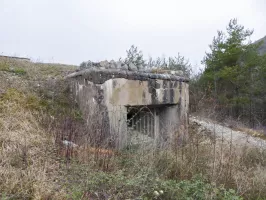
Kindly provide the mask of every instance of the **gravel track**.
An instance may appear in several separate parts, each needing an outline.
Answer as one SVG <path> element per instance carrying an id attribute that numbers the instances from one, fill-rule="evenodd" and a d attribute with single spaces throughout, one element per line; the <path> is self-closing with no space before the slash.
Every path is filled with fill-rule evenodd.
<path id="1" fill-rule="evenodd" d="M 199 129 L 203 130 L 207 130 L 209 132 L 217 139 L 222 139 L 227 142 L 230 143 L 232 140 L 232 144 L 236 146 L 243 146 L 256 147 L 266 149 L 266 140 L 256 137 L 254 137 L 244 132 L 238 131 L 236 131 L 230 128 L 225 125 L 222 125 L 209 119 L 199 117 L 191 116 L 190 119 L 190 123 L 195 123 L 199 125 Z"/>

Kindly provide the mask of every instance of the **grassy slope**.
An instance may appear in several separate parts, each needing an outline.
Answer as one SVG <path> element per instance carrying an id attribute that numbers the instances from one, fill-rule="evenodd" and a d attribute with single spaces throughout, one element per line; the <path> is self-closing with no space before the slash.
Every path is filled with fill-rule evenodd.
<path id="1" fill-rule="evenodd" d="M 76 66 L 69 66 L 48 64 L 25 62 L 27 61 L 16 61 L 5 58 L 1 58 L 0 63 L 0 193 L 2 197 L 6 196 L 12 199 L 45 199 L 52 196 L 60 199 L 64 193 L 63 189 L 59 188 L 55 181 L 57 180 L 59 163 L 56 159 L 56 155 L 55 141 L 53 136 L 47 129 L 42 126 L 43 119 L 47 117 L 46 107 L 49 103 L 39 92 L 52 79 L 62 79 L 62 75 L 74 70 Z"/>
<path id="2" fill-rule="evenodd" d="M 117 155 L 108 155 L 101 153 L 105 151 L 91 152 L 90 148 L 82 147 L 75 150 L 75 156 L 71 160 L 65 159 L 69 154 L 58 146 L 61 135 L 67 132 L 78 134 L 83 131 L 79 113 L 70 103 L 67 94 L 67 86 L 62 77 L 77 68 L 73 66 L 69 66 L 26 62 L 14 61 L 6 59 L 0 61 L 0 194 L 3 199 L 113 199 L 189 199 L 239 199 L 230 188 L 234 189 L 241 195 L 247 198 L 266 197 L 264 189 L 266 185 L 265 169 L 266 163 L 266 157 L 265 152 L 255 149 L 238 152 L 229 145 L 222 142 L 217 142 L 202 133 L 198 133 L 197 126 L 191 125 L 189 142 L 183 147 L 178 147 L 171 151 L 153 149 L 149 151 L 137 150 L 133 148 L 122 151 Z"/>

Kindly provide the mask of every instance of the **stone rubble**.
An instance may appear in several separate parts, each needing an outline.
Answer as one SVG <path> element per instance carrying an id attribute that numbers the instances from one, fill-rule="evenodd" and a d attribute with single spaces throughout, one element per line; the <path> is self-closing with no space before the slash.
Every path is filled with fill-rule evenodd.
<path id="1" fill-rule="evenodd" d="M 125 70 L 135 72 L 151 73 L 158 74 L 166 74 L 178 76 L 183 76 L 183 72 L 180 70 L 179 70 L 173 71 L 175 70 L 158 69 L 154 67 L 146 68 L 143 66 L 142 65 L 138 66 L 137 66 L 133 63 L 127 63 L 129 64 L 120 61 L 116 61 L 112 60 L 110 62 L 106 60 L 105 61 L 97 62 L 88 61 L 84 62 L 81 63 L 79 70 L 91 69 L 102 70 Z"/>

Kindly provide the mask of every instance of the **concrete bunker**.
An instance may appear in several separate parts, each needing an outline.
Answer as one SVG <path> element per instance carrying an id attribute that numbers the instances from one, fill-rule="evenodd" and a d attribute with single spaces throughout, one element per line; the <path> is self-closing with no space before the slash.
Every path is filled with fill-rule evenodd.
<path id="1" fill-rule="evenodd" d="M 91 68 L 76 72 L 68 76 L 71 81 L 71 89 L 87 123 L 88 129 L 88 134 L 93 138 L 100 138 L 96 141 L 102 145 L 106 145 L 121 149 L 133 143 L 143 143 L 147 142 L 162 146 L 169 146 L 174 140 L 175 134 L 180 130 L 181 125 L 185 131 L 188 123 L 188 102 L 189 104 L 188 80 L 181 76 L 179 76 L 172 71 L 162 70 L 161 71 L 145 70 L 134 71 L 119 69 L 107 69 Z M 146 141 L 138 140 L 139 136 L 145 139 Z"/>

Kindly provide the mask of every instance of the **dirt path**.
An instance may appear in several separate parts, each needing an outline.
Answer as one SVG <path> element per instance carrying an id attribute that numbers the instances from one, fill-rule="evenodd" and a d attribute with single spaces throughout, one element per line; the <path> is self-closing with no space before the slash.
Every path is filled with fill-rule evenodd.
<path id="1" fill-rule="evenodd" d="M 256 137 L 254 137 L 244 132 L 238 131 L 236 131 L 226 126 L 219 124 L 218 123 L 208 119 L 192 116 L 190 118 L 190 123 L 195 123 L 199 125 L 201 130 L 206 130 L 212 134 L 212 135 L 218 139 L 225 139 L 223 140 L 229 143 L 232 140 L 233 145 L 240 146 L 244 146 L 264 148 L 266 149 L 266 140 Z"/>

